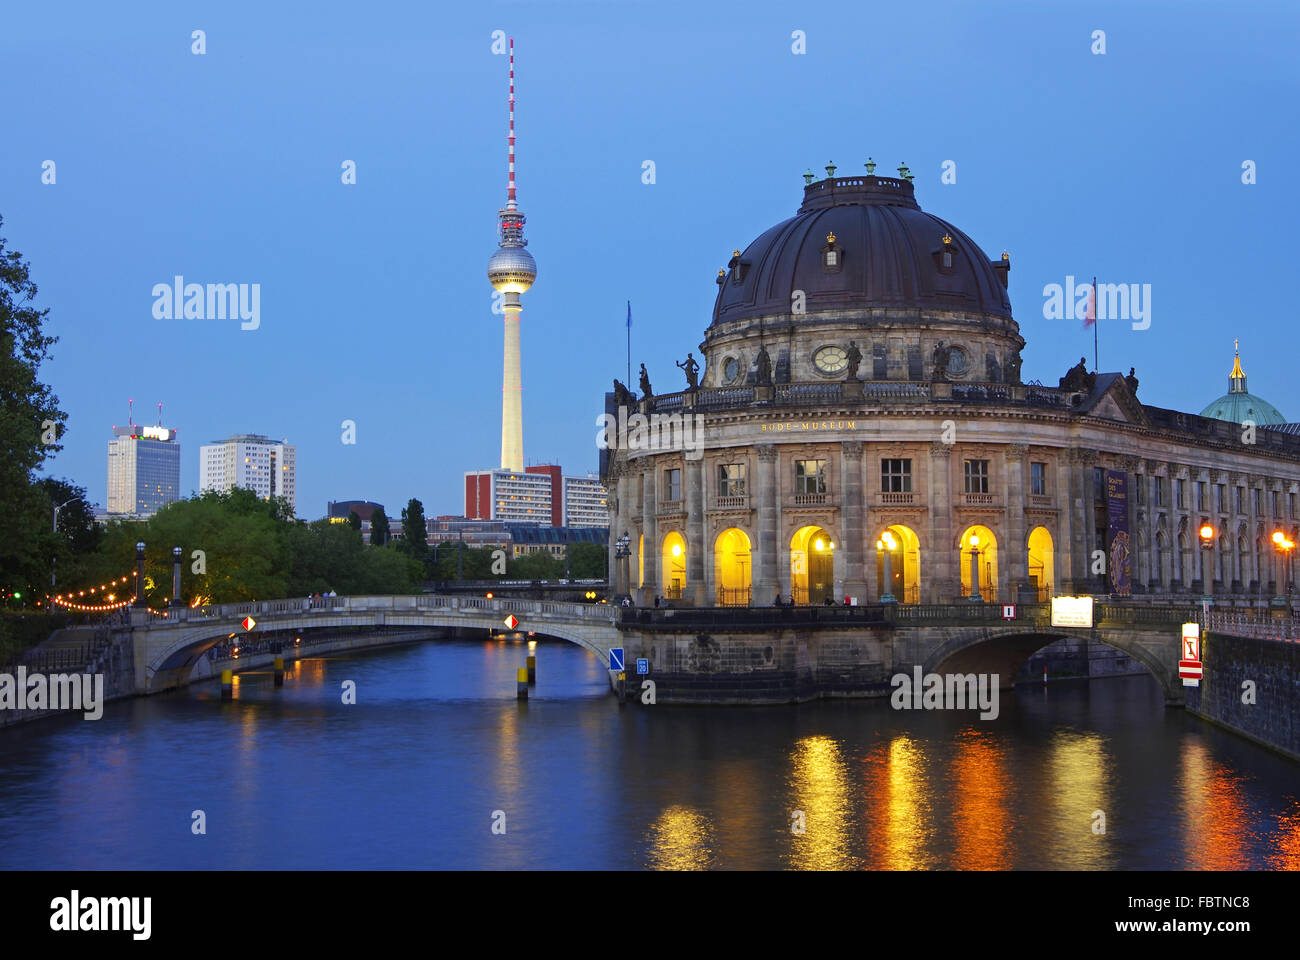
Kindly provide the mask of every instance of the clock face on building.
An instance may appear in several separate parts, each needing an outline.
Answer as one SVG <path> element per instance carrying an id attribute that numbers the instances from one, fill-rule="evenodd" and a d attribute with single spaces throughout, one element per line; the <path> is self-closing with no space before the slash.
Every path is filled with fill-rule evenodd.
<path id="1" fill-rule="evenodd" d="M 817 369 L 823 373 L 830 374 L 841 372 L 847 368 L 847 357 L 846 352 L 843 348 L 836 346 L 827 346 L 818 350 L 814 355 L 814 363 Z"/>
<path id="2" fill-rule="evenodd" d="M 735 381 L 739 372 L 739 364 L 737 358 L 730 357 L 725 360 L 723 373 L 725 382 L 730 383 Z"/>

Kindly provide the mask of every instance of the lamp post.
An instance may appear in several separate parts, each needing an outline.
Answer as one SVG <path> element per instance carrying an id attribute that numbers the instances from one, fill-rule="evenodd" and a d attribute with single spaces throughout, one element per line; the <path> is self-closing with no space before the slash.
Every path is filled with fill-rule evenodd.
<path id="1" fill-rule="evenodd" d="M 979 571 L 978 567 L 979 553 L 979 536 L 972 534 L 969 538 L 968 542 L 971 548 L 970 555 L 970 567 L 971 593 L 967 600 L 973 602 L 982 602 L 979 584 Z"/>
<path id="2" fill-rule="evenodd" d="M 73 497 L 61 504 L 54 506 L 53 511 L 53 525 L 52 532 L 57 534 L 58 530 L 57 523 L 59 511 L 64 507 L 81 498 L 79 497 Z M 56 571 L 57 557 L 56 555 L 52 557 L 51 588 L 54 588 L 56 584 Z"/>
<path id="3" fill-rule="evenodd" d="M 1275 555 L 1281 563 L 1275 563 L 1275 581 L 1279 587 L 1272 601 L 1272 605 L 1279 607 L 1283 606 L 1290 607 L 1291 578 L 1291 551 L 1295 546 L 1295 542 L 1288 538 L 1283 531 L 1279 530 L 1273 533 L 1271 538 L 1275 548 Z M 1286 579 L 1286 597 L 1281 594 L 1280 581 L 1283 574 Z"/>
<path id="4" fill-rule="evenodd" d="M 880 597 L 880 603 L 892 603 L 897 602 L 895 597 L 892 593 L 892 554 L 897 545 L 890 530 L 885 530 L 876 545 L 878 550 L 883 556 L 883 582 L 884 589 Z"/>
<path id="5" fill-rule="evenodd" d="M 173 577 L 171 606 L 176 607 L 182 606 L 183 602 L 181 596 L 181 563 L 182 549 L 179 545 L 174 547 L 172 551 L 173 557 Z"/>
<path id="6" fill-rule="evenodd" d="M 138 541 L 136 545 L 137 560 L 136 579 L 136 596 L 134 606 L 138 608 L 147 608 L 147 601 L 144 594 L 144 566 L 145 558 L 144 553 L 146 544 L 142 541 Z"/>
<path id="7" fill-rule="evenodd" d="M 615 542 L 616 549 L 615 554 L 615 559 L 618 563 L 616 570 L 618 593 L 630 593 L 630 577 L 624 574 L 624 563 L 630 556 L 630 534 L 625 531 Z"/>
<path id="8" fill-rule="evenodd" d="M 1209 522 L 1203 522 L 1198 531 L 1200 546 L 1200 574 L 1203 593 L 1207 600 L 1212 594 L 1212 576 L 1207 577 L 1207 567 L 1209 563 L 1209 552 L 1212 548 L 1216 530 Z"/>

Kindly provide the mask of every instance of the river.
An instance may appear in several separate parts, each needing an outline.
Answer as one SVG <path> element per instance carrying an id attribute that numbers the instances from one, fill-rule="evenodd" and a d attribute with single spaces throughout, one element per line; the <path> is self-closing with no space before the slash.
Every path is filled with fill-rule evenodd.
<path id="1" fill-rule="evenodd" d="M 961 711 L 894 711 L 887 700 L 822 701 L 783 707 L 620 706 L 608 690 L 605 666 L 579 647 L 553 641 L 538 644 L 538 683 L 526 704 L 515 700 L 515 671 L 527 653 L 522 643 L 459 638 L 299 662 L 277 690 L 268 671 L 239 676 L 235 700 L 223 703 L 213 681 L 172 693 L 109 704 L 98 722 L 69 717 L 0 729 L 0 866 L 12 869 L 518 868 L 929 869 L 1300 869 L 1300 770 L 1296 763 L 1178 710 L 1165 708 L 1154 679 L 1146 676 L 1022 686 L 1003 696 L 996 720 Z M 343 704 L 343 682 L 355 682 L 355 704 Z M 195 811 L 201 811 L 206 833 L 195 834 Z"/>

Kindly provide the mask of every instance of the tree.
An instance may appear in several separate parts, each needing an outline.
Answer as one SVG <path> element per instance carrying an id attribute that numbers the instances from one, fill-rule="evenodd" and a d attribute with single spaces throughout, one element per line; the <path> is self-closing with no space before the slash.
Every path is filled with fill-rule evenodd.
<path id="1" fill-rule="evenodd" d="M 370 544 L 374 546 L 383 546 L 389 543 L 391 536 L 390 524 L 383 507 L 379 506 L 372 512 Z"/>
<path id="2" fill-rule="evenodd" d="M 607 549 L 604 544 L 585 542 L 570 544 L 570 573 L 573 579 L 604 579 L 608 576 L 607 557 Z"/>
<path id="3" fill-rule="evenodd" d="M 354 510 L 350 510 L 348 520 L 349 524 L 353 530 L 360 532 L 362 528 L 362 521 L 359 514 Z"/>
<path id="4" fill-rule="evenodd" d="M 67 418 L 51 389 L 37 378 L 38 370 L 57 338 L 43 335 L 42 322 L 49 312 L 30 306 L 38 290 L 30 278 L 29 267 L 17 251 L 5 251 L 5 240 L 0 236 L 0 505 L 0 588 L 17 589 L 28 594 L 49 581 L 49 561 L 57 547 L 45 493 L 34 485 L 35 473 L 48 456 L 61 449 L 61 429 Z"/>
<path id="5" fill-rule="evenodd" d="M 67 584 L 83 582 L 91 562 L 92 556 L 98 549 L 103 537 L 103 529 L 95 522 L 93 512 L 86 498 L 86 489 L 73 485 L 70 481 L 45 477 L 37 485 L 49 503 L 46 513 L 53 520 L 55 507 L 59 507 L 57 518 L 58 525 L 51 558 L 52 570 L 57 572 L 61 581 Z"/>
<path id="6" fill-rule="evenodd" d="M 420 500 L 412 498 L 402 512 L 402 521 L 405 549 L 413 557 L 422 561 L 427 553 L 427 528 L 423 506 Z"/>

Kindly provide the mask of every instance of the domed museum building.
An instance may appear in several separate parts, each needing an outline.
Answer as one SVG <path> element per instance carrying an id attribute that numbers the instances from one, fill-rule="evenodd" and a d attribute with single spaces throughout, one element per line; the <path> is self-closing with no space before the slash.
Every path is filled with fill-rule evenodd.
<path id="1" fill-rule="evenodd" d="M 1300 439 L 1272 405 L 1247 393 L 1239 359 L 1234 359 L 1228 394 L 1197 415 L 1149 406 L 1138 400 L 1136 376 L 1089 372 L 1083 363 L 1045 384 L 1022 381 L 1021 352 L 1025 344 L 1008 295 L 1009 255 L 991 258 L 962 229 L 920 208 L 905 166 L 898 177 L 876 176 L 871 162 L 865 176 L 806 178 L 799 211 L 735 252 L 717 278 L 717 301 L 702 343 L 683 363 L 688 389 L 656 395 L 644 368 L 637 393 L 617 381 L 605 404 L 614 430 L 601 460 L 611 509 L 611 585 L 645 605 L 660 597 L 695 606 L 771 605 L 778 596 L 800 603 L 1028 602 L 1056 595 L 1213 594 L 1263 602 L 1282 589 L 1288 565 L 1274 550 L 1275 530 L 1295 541 L 1300 494 Z"/>

